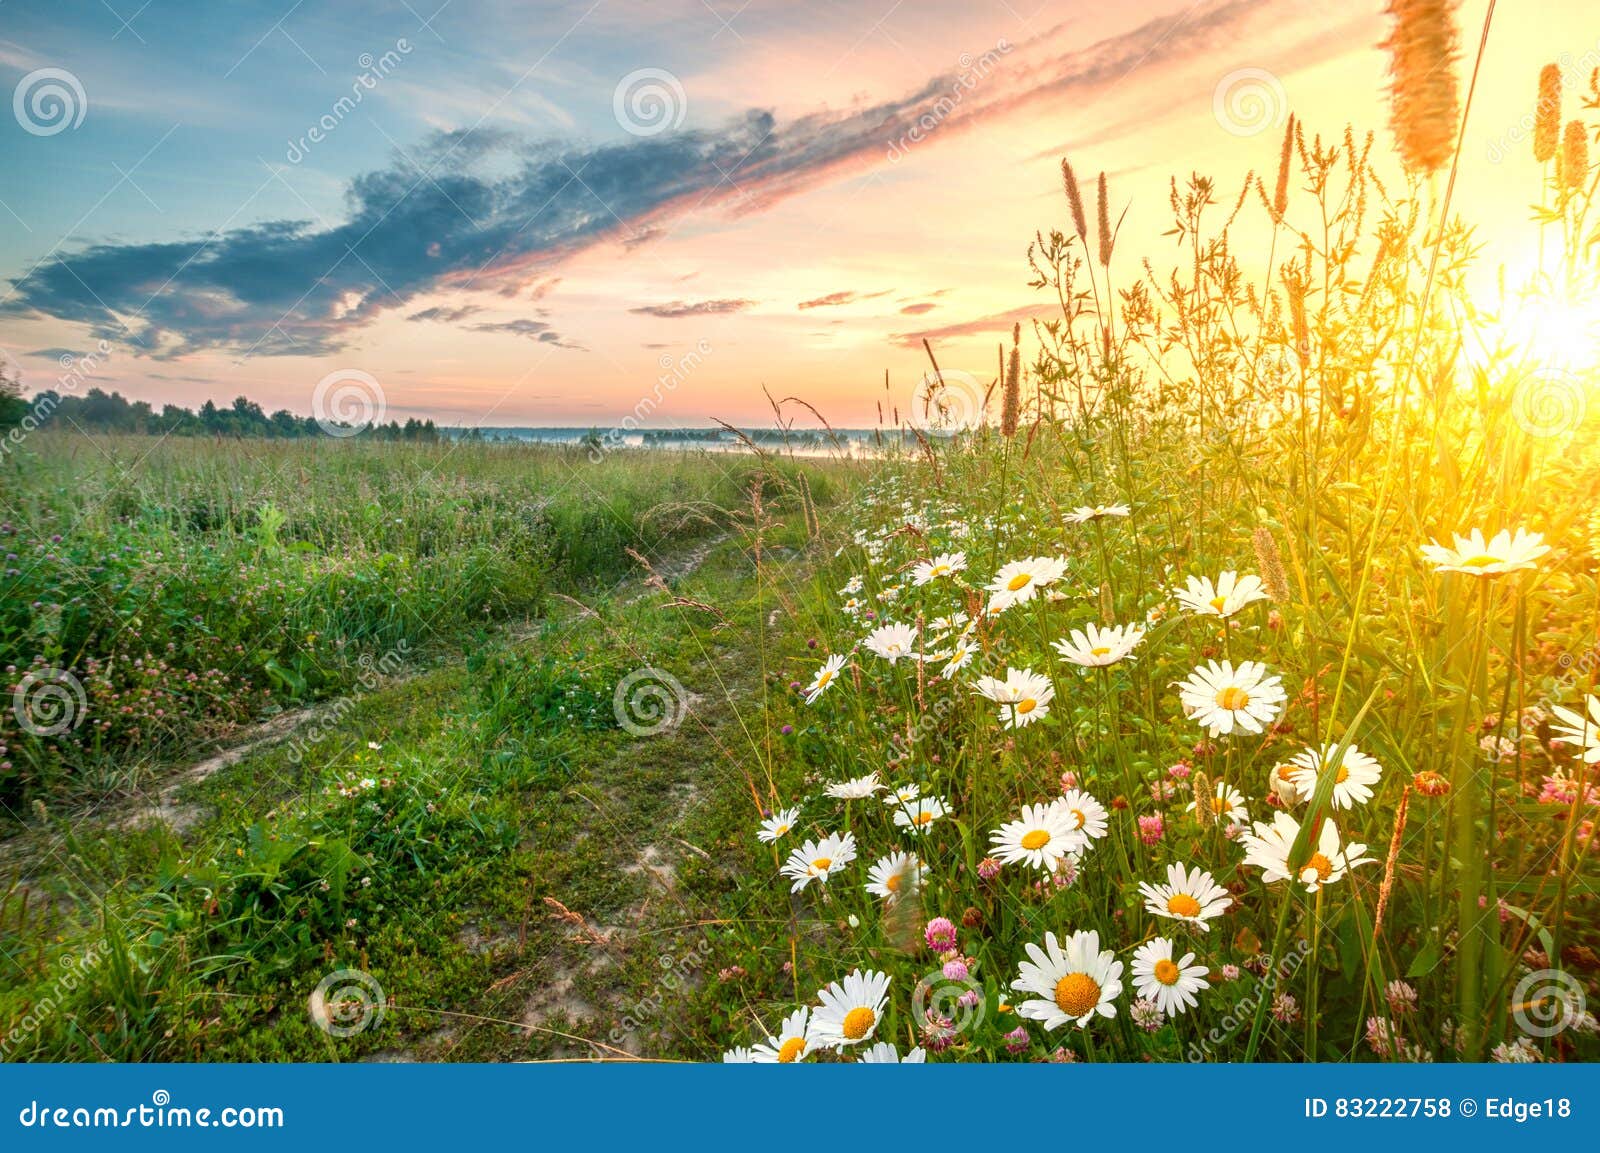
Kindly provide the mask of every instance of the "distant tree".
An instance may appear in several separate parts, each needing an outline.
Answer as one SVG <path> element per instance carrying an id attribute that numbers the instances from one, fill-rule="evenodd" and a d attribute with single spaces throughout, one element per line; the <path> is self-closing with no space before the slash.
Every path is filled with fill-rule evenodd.
<path id="1" fill-rule="evenodd" d="M 20 378 L 12 367 L 4 362 L 0 362 L 0 431 L 8 430 L 21 423 L 27 412 L 27 403 L 22 399 Z"/>

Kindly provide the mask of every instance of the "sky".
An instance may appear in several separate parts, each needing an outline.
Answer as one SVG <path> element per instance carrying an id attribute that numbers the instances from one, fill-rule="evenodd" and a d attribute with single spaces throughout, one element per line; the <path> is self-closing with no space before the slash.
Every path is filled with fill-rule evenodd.
<path id="1" fill-rule="evenodd" d="M 12 96 L 11 116 L 0 115 L 0 344 L 30 391 L 97 386 L 156 404 L 250 399 L 312 416 L 337 381 L 369 381 L 387 418 L 427 417 L 452 426 L 612 426 L 641 416 L 653 427 L 769 422 L 768 397 L 801 396 L 837 426 L 875 425 L 882 399 L 908 407 L 933 344 L 942 367 L 988 379 L 1013 322 L 1050 316 L 1050 300 L 1028 286 L 1026 248 L 1036 229 L 1069 227 L 1058 164 L 1065 154 L 1085 182 L 1105 171 L 1122 225 L 1118 262 L 1169 258 L 1167 181 L 1201 171 L 1234 190 L 1249 169 L 1272 171 L 1288 114 L 1327 135 L 1372 128 L 1388 153 L 1382 0 L 1126 0 L 577 0 L 340 0 L 0 0 L 0 83 Z M 1524 268 L 1527 213 L 1539 180 L 1527 144 L 1538 67 L 1555 59 L 1581 84 L 1600 61 L 1600 17 L 1590 0 L 1530 0 L 1499 5 L 1462 154 L 1457 207 L 1482 228 L 1486 267 Z M 1487 0 L 1459 7 L 1464 70 L 1476 50 Z"/>

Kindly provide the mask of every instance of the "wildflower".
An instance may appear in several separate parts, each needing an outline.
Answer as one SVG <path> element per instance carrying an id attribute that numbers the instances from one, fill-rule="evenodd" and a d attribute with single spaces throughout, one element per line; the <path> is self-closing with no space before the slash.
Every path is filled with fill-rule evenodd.
<path id="1" fill-rule="evenodd" d="M 1542 779 L 1541 790 L 1537 798 L 1539 803 L 1567 807 L 1582 799 L 1582 804 L 1586 809 L 1600 803 L 1600 793 L 1595 788 L 1569 776 L 1557 773 L 1545 775 Z"/>
<path id="2" fill-rule="evenodd" d="M 1478 576 L 1497 575 L 1537 567 L 1535 563 L 1551 550 L 1539 533 L 1529 533 L 1519 527 L 1514 537 L 1508 530 L 1502 530 L 1486 543 L 1481 529 L 1473 529 L 1469 537 L 1453 533 L 1454 547 L 1445 547 L 1436 542 L 1422 547 L 1422 554 L 1434 567 L 1436 572 L 1458 572 Z"/>
<path id="3" fill-rule="evenodd" d="M 1304 862 L 1291 865 L 1288 856 L 1301 828 L 1292 816 L 1280 811 L 1274 814 L 1272 824 L 1255 823 L 1253 833 L 1246 833 L 1243 838 L 1246 848 L 1245 864 L 1263 868 L 1263 880 L 1269 883 L 1295 877 L 1312 892 L 1341 879 L 1349 869 L 1361 864 L 1373 863 L 1373 859 L 1365 856 L 1366 845 L 1354 842 L 1341 848 L 1337 827 L 1331 819 L 1324 821 L 1309 856 Z"/>
<path id="4" fill-rule="evenodd" d="M 1106 809 L 1093 795 L 1078 789 L 1069 789 L 1051 804 L 1069 817 L 1072 829 L 1078 834 L 1080 849 L 1105 836 L 1108 828 L 1108 814 Z"/>
<path id="5" fill-rule="evenodd" d="M 1253 574 L 1241 578 L 1232 570 L 1222 572 L 1215 583 L 1208 577 L 1187 577 L 1185 588 L 1174 590 L 1173 595 L 1185 608 L 1199 615 L 1210 615 L 1226 618 L 1234 615 L 1249 604 L 1267 598 L 1261 579 Z"/>
<path id="6" fill-rule="evenodd" d="M 1539 1063 L 1541 1059 L 1539 1052 L 1528 1038 L 1522 1037 L 1511 1043 L 1504 1042 L 1497 1045 L 1491 1050 L 1489 1058 L 1492 1063 Z"/>
<path id="7" fill-rule="evenodd" d="M 1551 728 L 1563 742 L 1573 744 L 1582 750 L 1583 760 L 1589 764 L 1600 763 L 1600 698 L 1590 694 L 1586 699 L 1587 716 L 1563 706 L 1552 706 L 1552 710 L 1559 723 L 1552 723 Z"/>
<path id="8" fill-rule="evenodd" d="M 937 797 L 920 798 L 911 805 L 903 805 L 896 809 L 893 819 L 897 826 L 921 831 L 949 813 L 943 798 Z"/>
<path id="9" fill-rule="evenodd" d="M 939 916 L 928 921 L 924 931 L 925 940 L 931 951 L 944 952 L 957 948 L 956 926 L 947 918 Z"/>
<path id="10" fill-rule="evenodd" d="M 1292 762 L 1274 764 L 1269 777 L 1269 789 L 1270 797 L 1275 798 L 1284 806 L 1290 806 L 1309 800 L 1312 794 L 1301 787 L 1300 780 L 1301 766 Z"/>
<path id="11" fill-rule="evenodd" d="M 1157 916 L 1184 921 L 1197 927 L 1203 932 L 1209 930 L 1208 922 L 1226 913 L 1233 902 L 1227 891 L 1217 883 L 1210 873 L 1200 868 L 1188 869 L 1183 863 L 1173 863 L 1167 867 L 1167 882 L 1163 884 L 1140 883 L 1139 892 L 1145 899 L 1145 910 Z"/>
<path id="12" fill-rule="evenodd" d="M 965 637 L 956 640 L 948 652 L 939 654 L 942 659 L 946 659 L 946 663 L 941 670 L 940 675 L 948 680 L 969 663 L 976 651 L 975 647 L 970 644 Z"/>
<path id="13" fill-rule="evenodd" d="M 1385 988 L 1385 998 L 1391 1013 L 1401 1016 L 1415 1011 L 1418 1003 L 1418 995 L 1415 988 L 1403 980 L 1396 979 L 1389 982 Z"/>
<path id="14" fill-rule="evenodd" d="M 1371 786 L 1379 780 L 1382 770 L 1377 761 L 1352 744 L 1346 747 L 1336 769 L 1332 800 L 1334 809 L 1352 808 L 1355 804 L 1365 804 L 1373 795 Z M 1336 752 L 1337 746 L 1329 742 L 1319 750 L 1309 748 L 1291 759 L 1298 768 L 1292 778 L 1303 798 L 1309 799 L 1314 795 L 1320 774 Z"/>
<path id="15" fill-rule="evenodd" d="M 999 873 L 1002 867 L 1002 862 L 992 857 L 985 857 L 979 863 L 976 870 L 979 877 L 985 881 L 993 880 Z"/>
<path id="16" fill-rule="evenodd" d="M 1043 949 L 1030 942 L 1025 945 L 1029 960 L 1019 963 L 1019 976 L 1010 986 L 1016 990 L 1040 995 L 1022 1002 L 1016 1009 L 1022 1017 L 1040 1021 L 1048 1031 L 1072 1022 L 1082 1029 L 1097 1015 L 1109 1018 L 1116 1016 L 1115 999 L 1122 993 L 1121 977 L 1123 966 L 1111 950 L 1100 950 L 1098 932 L 1079 930 L 1062 946 L 1052 931 L 1046 933 Z"/>
<path id="17" fill-rule="evenodd" d="M 1039 590 L 1053 584 L 1064 575 L 1067 565 L 1064 559 L 1039 556 L 1004 564 L 985 589 L 994 594 L 991 603 L 1002 609 L 1030 601 Z"/>
<path id="18" fill-rule="evenodd" d="M 1222 780 L 1218 780 L 1209 799 L 1203 800 L 1197 789 L 1196 800 L 1187 805 L 1185 811 L 1194 812 L 1203 825 L 1208 825 L 1214 821 L 1219 822 L 1238 823 L 1248 820 L 1246 800 L 1240 792 Z"/>
<path id="19" fill-rule="evenodd" d="M 914 657 L 917 637 L 915 627 L 903 624 L 885 624 L 870 632 L 862 643 L 866 648 L 892 665 L 905 657 Z"/>
<path id="20" fill-rule="evenodd" d="M 758 1044 L 751 1047 L 752 1057 L 755 1063 L 796 1063 L 816 1049 L 816 1040 L 808 1035 L 810 1009 L 802 1005 L 785 1018 L 777 1036 L 769 1036 L 765 1044 Z"/>
<path id="21" fill-rule="evenodd" d="M 1264 665 L 1253 661 L 1245 661 L 1235 668 L 1230 661 L 1217 662 L 1212 660 L 1204 667 L 1198 668 L 1179 686 L 1181 702 L 1187 715 L 1208 729 L 1212 736 L 1232 733 L 1235 727 L 1253 733 L 1259 733 L 1280 714 L 1286 698 L 1279 676 L 1268 675 Z"/>
<path id="22" fill-rule="evenodd" d="M 966 981 L 969 976 L 969 968 L 965 960 L 957 958 L 946 962 L 942 965 L 941 974 L 946 980 L 960 982 Z"/>
<path id="23" fill-rule="evenodd" d="M 811 682 L 805 689 L 805 704 L 813 704 L 833 684 L 847 660 L 846 655 L 836 654 L 828 657 L 816 673 Z"/>
<path id="24" fill-rule="evenodd" d="M 744 1047 L 736 1047 L 724 1052 L 722 1059 L 722 1063 L 755 1063 L 756 1059 L 751 1050 Z"/>
<path id="25" fill-rule="evenodd" d="M 1448 794 L 1451 787 L 1449 781 L 1438 773 L 1431 770 L 1425 770 L 1414 774 L 1412 786 L 1419 794 L 1432 798 L 1439 798 Z"/>
<path id="26" fill-rule="evenodd" d="M 1300 1011 L 1297 999 L 1293 995 L 1286 992 L 1279 992 L 1274 996 L 1270 1007 L 1270 1011 L 1274 1019 L 1285 1025 L 1292 1025 L 1300 1019 Z"/>
<path id="27" fill-rule="evenodd" d="M 923 1048 L 913 1048 L 902 1058 L 892 1042 L 880 1041 L 869 1047 L 858 1060 L 859 1063 L 925 1063 L 926 1054 Z"/>
<path id="28" fill-rule="evenodd" d="M 1574 119 L 1567 123 L 1562 139 L 1562 149 L 1559 155 L 1558 174 L 1563 191 L 1569 193 L 1581 192 L 1589 172 L 1588 137 L 1586 129 L 1580 120 Z"/>
<path id="29" fill-rule="evenodd" d="M 1165 1015 L 1155 1001 L 1141 997 L 1130 1004 L 1130 1018 L 1136 1026 L 1148 1032 L 1154 1032 L 1160 1029 L 1165 1022 Z"/>
<path id="30" fill-rule="evenodd" d="M 1164 832 L 1164 818 L 1159 814 L 1138 817 L 1138 825 L 1141 842 L 1147 846 L 1153 846 L 1161 842 Z"/>
<path id="31" fill-rule="evenodd" d="M 819 841 L 808 840 L 792 851 L 780 871 L 782 875 L 795 880 L 790 892 L 800 892 L 814 879 L 825 885 L 833 874 L 856 858 L 856 844 L 853 834 L 847 832 L 841 837 L 831 833 Z"/>
<path id="32" fill-rule="evenodd" d="M 1134 649 L 1144 639 L 1145 631 L 1142 626 L 1131 625 L 1103 628 L 1090 622 L 1083 630 L 1073 629 L 1069 637 L 1053 642 L 1052 646 L 1064 660 L 1085 667 L 1106 667 L 1129 657 Z"/>
<path id="33" fill-rule="evenodd" d="M 846 584 L 838 591 L 840 596 L 853 596 L 861 593 L 864 588 L 864 583 L 863 578 L 859 575 L 853 575 Z"/>
<path id="34" fill-rule="evenodd" d="M 920 795 L 920 786 L 914 782 L 899 786 L 891 787 L 883 798 L 883 804 L 890 807 L 894 807 L 915 801 Z"/>
<path id="35" fill-rule="evenodd" d="M 798 806 L 791 808 L 778 810 L 762 822 L 756 838 L 765 843 L 774 843 L 790 831 L 799 818 L 800 810 Z"/>
<path id="36" fill-rule="evenodd" d="M 1005 823 L 989 837 L 1000 863 L 1024 863 L 1045 871 L 1052 870 L 1062 855 L 1083 846 L 1084 839 L 1072 814 L 1054 804 L 1024 805 L 1020 819 Z"/>
<path id="37" fill-rule="evenodd" d="M 917 587 L 923 586 L 936 579 L 950 576 L 965 569 L 967 565 L 967 559 L 964 552 L 940 554 L 927 561 L 922 561 L 915 565 L 912 571 L 912 583 Z"/>
<path id="38" fill-rule="evenodd" d="M 1004 728 L 1024 727 L 1048 715 L 1050 702 L 1054 699 L 1054 688 L 1048 678 L 1026 669 L 1012 669 L 1008 667 L 1004 680 L 986 676 L 978 678 L 973 690 L 999 705 L 999 717 Z"/>
<path id="39" fill-rule="evenodd" d="M 1078 506 L 1063 517 L 1067 522 L 1080 524 L 1110 517 L 1128 517 L 1131 511 L 1128 505 L 1122 504 Z"/>
<path id="40" fill-rule="evenodd" d="M 1224 981 L 1230 982 L 1239 979 L 1241 973 L 1240 969 L 1237 965 L 1229 963 L 1222 966 L 1220 972 Z"/>
<path id="41" fill-rule="evenodd" d="M 826 795 L 833 798 L 847 800 L 862 799 L 873 795 L 884 787 L 875 771 L 861 777 L 827 785 L 824 790 Z"/>
<path id="42" fill-rule="evenodd" d="M 975 907 L 969 905 L 963 912 L 961 920 L 964 927 L 977 929 L 983 925 L 983 913 Z"/>
<path id="43" fill-rule="evenodd" d="M 1368 1046 L 1376 1056 L 1387 1059 L 1393 1054 L 1395 1043 L 1400 1040 L 1397 1027 L 1389 1017 L 1369 1016 L 1366 1021 L 1365 1038 Z"/>
<path id="44" fill-rule="evenodd" d="M 1007 1050 L 1014 1054 L 1025 1052 L 1029 1048 L 1031 1043 L 1029 1035 L 1025 1026 L 1020 1025 L 1004 1035 L 1003 1039 Z"/>
<path id="45" fill-rule="evenodd" d="M 1050 1060 L 1051 1063 L 1076 1063 L 1079 1059 L 1074 1051 L 1063 1047 L 1058 1047 L 1051 1053 Z"/>
<path id="46" fill-rule="evenodd" d="M 887 999 L 890 980 L 884 973 L 873 970 L 863 972 L 858 969 L 848 974 L 841 982 L 834 982 L 817 992 L 821 1005 L 813 1011 L 811 1026 L 815 1043 L 822 1047 L 835 1048 L 861 1043 L 871 1038 L 881 1019 Z"/>
<path id="47" fill-rule="evenodd" d="M 1534 157 L 1538 163 L 1547 163 L 1555 157 L 1561 128 L 1560 118 L 1562 81 L 1561 67 L 1553 63 L 1544 66 L 1540 71 L 1533 142 Z"/>
<path id="48" fill-rule="evenodd" d="M 893 852 L 881 858 L 869 868 L 866 890 L 869 894 L 883 898 L 886 903 L 892 903 L 907 894 L 916 892 L 920 888 L 925 875 L 925 869 L 914 854 L 902 852 Z"/>
<path id="49" fill-rule="evenodd" d="M 1193 964 L 1196 955 L 1191 951 L 1175 961 L 1173 941 L 1164 937 L 1157 937 L 1135 950 L 1132 966 L 1132 975 L 1135 988 L 1144 997 L 1152 999 L 1161 1012 L 1170 1016 L 1181 1014 L 1197 1004 L 1195 994 L 1206 985 L 1207 966 Z"/>

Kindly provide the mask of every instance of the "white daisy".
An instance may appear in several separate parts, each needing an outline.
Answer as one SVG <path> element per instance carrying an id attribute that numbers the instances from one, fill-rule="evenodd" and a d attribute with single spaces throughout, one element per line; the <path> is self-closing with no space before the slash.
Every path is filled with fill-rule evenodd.
<path id="1" fill-rule="evenodd" d="M 1053 871 L 1061 857 L 1082 848 L 1085 842 L 1072 815 L 1057 804 L 1023 805 L 1020 819 L 1004 823 L 990 838 L 995 857 L 1003 863 L 1025 863 L 1045 871 Z"/>
<path id="2" fill-rule="evenodd" d="M 956 672 L 965 667 L 971 660 L 977 650 L 975 646 L 970 643 L 965 636 L 957 639 L 951 649 L 946 653 L 941 654 L 941 658 L 947 659 L 947 663 L 943 667 L 940 675 L 946 679 L 952 678 Z"/>
<path id="3" fill-rule="evenodd" d="M 1158 916 L 1188 922 L 1203 931 L 1209 931 L 1208 921 L 1224 914 L 1231 907 L 1232 900 L 1226 889 L 1218 885 L 1210 873 L 1198 868 L 1189 871 L 1182 863 L 1171 863 L 1167 869 L 1166 884 L 1139 883 L 1139 892 L 1145 899 L 1145 909 Z"/>
<path id="4" fill-rule="evenodd" d="M 1066 791 L 1052 803 L 1066 818 L 1078 841 L 1076 848 L 1080 849 L 1105 836 L 1108 830 L 1109 814 L 1105 807 L 1092 795 L 1082 790 L 1074 788 Z"/>
<path id="5" fill-rule="evenodd" d="M 1144 638 L 1145 629 L 1136 625 L 1114 626 L 1106 628 L 1090 623 L 1083 629 L 1073 629 L 1069 637 L 1052 642 L 1052 646 L 1064 660 L 1086 667 L 1105 667 L 1127 658 Z"/>
<path id="6" fill-rule="evenodd" d="M 1054 688 L 1049 679 L 1028 669 L 1015 669 L 1007 668 L 1004 680 L 986 676 L 978 678 L 973 690 L 999 705 L 999 718 L 1005 728 L 1021 728 L 1048 715 L 1050 703 L 1054 696 Z"/>
<path id="7" fill-rule="evenodd" d="M 832 875 L 856 858 L 856 844 L 853 834 L 847 832 L 842 836 L 830 833 L 818 841 L 808 840 L 792 851 L 780 871 L 783 876 L 795 879 L 790 892 L 800 892 L 814 879 L 825 885 Z"/>
<path id="8" fill-rule="evenodd" d="M 1587 718 L 1578 711 L 1554 704 L 1551 710 L 1561 723 L 1552 723 L 1551 728 L 1564 743 L 1574 744 L 1583 750 L 1582 755 L 1585 762 L 1591 764 L 1600 763 L 1600 698 L 1590 694 L 1587 698 Z"/>
<path id="9" fill-rule="evenodd" d="M 1114 504 L 1110 505 L 1080 506 L 1065 514 L 1064 521 L 1081 524 L 1108 517 L 1126 517 L 1130 515 L 1130 507 L 1125 504 Z"/>
<path id="10" fill-rule="evenodd" d="M 863 578 L 859 575 L 855 575 L 838 591 L 840 596 L 853 596 L 862 592 L 864 588 L 864 583 Z"/>
<path id="11" fill-rule="evenodd" d="M 793 1063 L 801 1061 L 816 1048 L 815 1040 L 807 1035 L 811 1010 L 803 1005 L 785 1017 L 777 1037 L 769 1036 L 765 1044 L 758 1044 L 751 1047 L 752 1059 L 757 1063 Z"/>
<path id="12" fill-rule="evenodd" d="M 805 689 L 805 704 L 813 704 L 834 683 L 848 658 L 843 654 L 836 654 L 828 657 L 816 673 L 811 682 Z"/>
<path id="13" fill-rule="evenodd" d="M 755 1063 L 756 1059 L 751 1050 L 745 1047 L 736 1047 L 724 1052 L 721 1063 Z"/>
<path id="14" fill-rule="evenodd" d="M 1536 562 L 1550 551 L 1550 547 L 1543 544 L 1543 535 L 1518 528 L 1514 536 L 1504 529 L 1486 542 L 1482 530 L 1475 528 L 1465 537 L 1458 533 L 1453 534 L 1454 547 L 1446 547 L 1435 542 L 1420 548 L 1424 558 L 1432 564 L 1437 572 L 1461 572 L 1469 575 L 1486 576 L 1537 568 Z"/>
<path id="15" fill-rule="evenodd" d="M 841 982 L 833 982 L 816 994 L 822 1005 L 813 1011 L 811 1028 L 816 1043 L 822 1047 L 835 1048 L 858 1044 L 872 1037 L 882 1018 L 890 982 L 889 977 L 882 972 L 871 970 L 864 973 L 860 969 L 851 971 Z"/>
<path id="16" fill-rule="evenodd" d="M 1241 792 L 1223 780 L 1218 780 L 1208 803 L 1213 817 L 1216 821 L 1224 826 L 1235 824 L 1243 825 L 1249 820 L 1246 799 Z M 1198 798 L 1185 807 L 1187 812 L 1195 812 L 1201 802 Z"/>
<path id="17" fill-rule="evenodd" d="M 1197 1005 L 1196 993 L 1206 987 L 1207 966 L 1193 964 L 1195 953 L 1186 953 L 1178 961 L 1173 959 L 1173 941 L 1163 937 L 1156 937 L 1135 950 L 1131 971 L 1134 984 L 1139 994 L 1154 1001 L 1162 1012 L 1173 1017 Z"/>
<path id="18" fill-rule="evenodd" d="M 914 782 L 890 788 L 883 798 L 883 802 L 886 806 L 895 807 L 915 801 L 920 795 L 920 786 Z"/>
<path id="19" fill-rule="evenodd" d="M 926 871 L 914 854 L 897 851 L 882 857 L 869 868 L 866 890 L 869 894 L 882 898 L 886 903 L 892 903 L 901 897 L 918 891 L 922 884 Z"/>
<path id="20" fill-rule="evenodd" d="M 1048 1031 L 1072 1022 L 1082 1028 L 1096 1016 L 1115 1017 L 1114 1001 L 1122 991 L 1121 977 L 1123 965 L 1110 950 L 1100 951 L 1098 933 L 1092 930 L 1074 932 L 1063 948 L 1052 931 L 1046 934 L 1043 949 L 1029 941 L 1024 947 L 1030 960 L 1019 963 L 1019 977 L 1010 985 L 1014 990 L 1038 994 L 1040 998 L 1025 1000 L 1015 1007 L 1021 1017 L 1040 1021 Z"/>
<path id="21" fill-rule="evenodd" d="M 1300 766 L 1292 762 L 1280 762 L 1272 768 L 1269 778 L 1269 786 L 1271 791 L 1283 804 L 1291 806 L 1309 800 L 1312 794 L 1303 790 L 1299 783 Z"/>
<path id="22" fill-rule="evenodd" d="M 762 821 L 757 836 L 759 840 L 765 843 L 774 843 L 790 831 L 799 818 L 800 808 L 797 806 L 786 809 L 777 810 L 769 817 Z"/>
<path id="23" fill-rule="evenodd" d="M 920 562 L 912 569 L 912 583 L 916 586 L 923 586 L 936 579 L 950 576 L 965 569 L 967 565 L 967 559 L 964 552 L 938 554 L 930 560 Z"/>
<path id="24" fill-rule="evenodd" d="M 921 831 L 926 829 L 939 819 L 949 814 L 945 801 L 939 797 L 922 797 L 911 803 L 900 805 L 894 813 L 893 820 L 897 826 Z"/>
<path id="25" fill-rule="evenodd" d="M 1256 822 L 1253 833 L 1245 833 L 1242 838 L 1246 851 L 1245 864 L 1263 868 L 1263 881 L 1272 882 L 1294 877 L 1313 892 L 1342 878 L 1349 869 L 1361 864 L 1373 863 L 1373 859 L 1365 856 L 1366 845 L 1354 842 L 1341 848 L 1338 831 L 1333 820 L 1324 820 L 1314 845 L 1304 859 L 1291 865 L 1289 855 L 1301 826 L 1291 815 L 1280 811 L 1274 814 L 1272 824 Z"/>
<path id="26" fill-rule="evenodd" d="M 1372 787 L 1380 778 L 1383 769 L 1375 759 L 1351 745 L 1345 751 L 1338 765 L 1332 797 L 1334 809 L 1348 808 L 1368 802 L 1373 795 Z M 1300 794 L 1308 800 L 1314 795 L 1320 774 L 1337 749 L 1337 745 L 1328 743 L 1319 750 L 1309 748 L 1292 758 L 1292 763 L 1297 766 L 1292 778 Z"/>
<path id="27" fill-rule="evenodd" d="M 1261 579 L 1253 574 L 1240 578 L 1234 571 L 1223 571 L 1215 583 L 1208 577 L 1187 577 L 1185 589 L 1174 590 L 1174 596 L 1184 607 L 1197 614 L 1230 617 L 1252 602 L 1268 598 Z"/>
<path id="28" fill-rule="evenodd" d="M 902 1058 L 892 1042 L 879 1041 L 868 1048 L 859 1059 L 859 1063 L 925 1063 L 926 1054 L 924 1049 L 920 1047 L 913 1048 Z"/>
<path id="29" fill-rule="evenodd" d="M 994 595 L 994 601 L 1003 601 L 1002 607 L 1024 603 L 1032 599 L 1039 590 L 1052 584 L 1064 575 L 1067 565 L 1065 559 L 1039 556 L 1006 563 L 985 588 Z"/>
<path id="30" fill-rule="evenodd" d="M 915 627 L 904 624 L 886 624 L 873 630 L 863 641 L 863 645 L 870 651 L 892 664 L 903 658 L 915 658 L 917 635 Z"/>
<path id="31" fill-rule="evenodd" d="M 847 615 L 852 617 L 858 615 L 865 608 L 865 604 L 858 597 L 849 597 L 841 606 L 841 611 Z"/>
<path id="32" fill-rule="evenodd" d="M 864 776 L 841 782 L 827 785 L 824 790 L 826 795 L 835 799 L 850 800 L 860 799 L 871 796 L 884 788 L 875 771 Z"/>
<path id="33" fill-rule="evenodd" d="M 1266 667 L 1259 662 L 1245 661 L 1235 668 L 1230 661 L 1212 661 L 1192 673 L 1188 679 L 1179 685 L 1180 699 L 1186 714 L 1208 729 L 1213 736 L 1232 733 L 1236 728 L 1252 733 L 1260 733 L 1281 713 L 1286 697 L 1279 675 L 1267 675 Z"/>

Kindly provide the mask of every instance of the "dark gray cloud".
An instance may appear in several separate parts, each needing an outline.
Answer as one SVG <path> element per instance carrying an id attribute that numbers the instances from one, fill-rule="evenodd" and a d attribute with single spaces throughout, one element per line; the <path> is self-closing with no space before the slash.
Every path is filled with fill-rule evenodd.
<path id="1" fill-rule="evenodd" d="M 817 112 L 780 125 L 771 111 L 753 110 L 722 125 L 607 143 L 531 142 L 499 129 L 441 133 L 426 141 L 406 160 L 352 179 L 345 222 L 321 229 L 306 221 L 276 220 L 198 238 L 151 243 L 102 242 L 54 254 L 18 278 L 0 313 L 79 322 L 92 334 L 162 359 L 215 348 L 251 355 L 323 355 L 338 351 L 375 318 L 426 293 L 479 290 L 517 296 L 574 253 L 604 242 L 643 243 L 698 209 L 751 214 L 828 179 L 921 146 L 1038 100 L 1113 84 L 1137 68 L 1148 71 L 1236 37 L 1265 0 L 1213 0 L 1174 19 L 1171 13 L 1082 50 L 1067 51 L 1060 27 L 998 59 L 989 75 L 958 93 L 958 75 L 946 73 L 900 99 Z"/>
<path id="2" fill-rule="evenodd" d="M 464 305 L 459 307 L 434 306 L 411 314 L 406 318 L 411 321 L 455 323 L 483 311 L 480 307 L 473 305 Z"/>
<path id="3" fill-rule="evenodd" d="M 745 299 L 716 299 L 695 302 L 673 301 L 668 303 L 639 306 L 628 310 L 633 313 L 667 319 L 680 319 L 698 316 L 730 314 L 740 312 L 758 302 Z"/>
<path id="4" fill-rule="evenodd" d="M 471 331 L 489 333 L 509 334 L 530 339 L 564 348 L 582 350 L 582 346 L 566 340 L 547 323 L 529 319 L 520 318 L 509 321 L 501 322 L 486 322 L 466 326 Z"/>
<path id="5" fill-rule="evenodd" d="M 59 362 L 64 358 L 75 358 L 82 354 L 75 350 L 58 347 L 48 347 L 23 353 L 25 357 L 43 359 Z"/>

